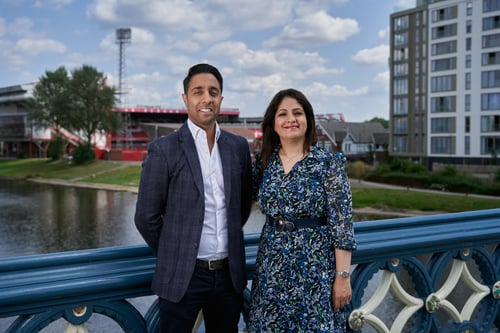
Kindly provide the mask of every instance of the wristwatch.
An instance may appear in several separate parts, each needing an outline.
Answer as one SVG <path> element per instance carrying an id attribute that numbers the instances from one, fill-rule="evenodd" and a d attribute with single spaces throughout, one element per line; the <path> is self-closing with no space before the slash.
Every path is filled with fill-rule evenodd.
<path id="1" fill-rule="evenodd" d="M 340 277 L 346 278 L 350 276 L 350 272 L 347 270 L 343 270 L 341 271 L 337 271 L 336 274 L 338 276 L 342 276 Z"/>

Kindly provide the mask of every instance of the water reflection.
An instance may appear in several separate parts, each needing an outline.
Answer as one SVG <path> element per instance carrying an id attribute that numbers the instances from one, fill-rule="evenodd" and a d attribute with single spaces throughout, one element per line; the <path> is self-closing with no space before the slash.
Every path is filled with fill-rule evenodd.
<path id="1" fill-rule="evenodd" d="M 143 240 L 133 225 L 133 216 L 135 209 L 136 195 L 132 193 L 57 186 L 28 182 L 2 180 L 0 188 L 0 257 L 14 256 L 124 245 L 142 244 Z"/>

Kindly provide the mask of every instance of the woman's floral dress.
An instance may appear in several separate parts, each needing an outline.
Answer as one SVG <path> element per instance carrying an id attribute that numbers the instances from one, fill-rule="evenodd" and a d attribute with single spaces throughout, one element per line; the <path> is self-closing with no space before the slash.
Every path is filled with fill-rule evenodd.
<path id="1" fill-rule="evenodd" d="M 258 189 L 259 159 L 254 164 L 254 174 L 256 181 L 254 189 L 259 207 L 264 214 L 285 219 L 327 217 L 327 225 L 319 227 L 280 232 L 266 222 L 263 228 L 256 263 L 256 272 L 252 284 L 249 323 L 248 331 L 253 333 L 262 332 L 345 332 L 346 322 L 345 314 L 341 311 L 334 313 L 331 301 L 332 286 L 335 275 L 335 264 L 334 249 L 354 250 L 356 246 L 353 230 L 352 217 L 352 201 L 349 183 L 344 167 L 346 159 L 342 153 L 331 153 L 315 145 L 304 159 L 296 163 L 289 173 L 285 174 L 276 149 L 273 154 L 262 176 L 262 184 Z"/>

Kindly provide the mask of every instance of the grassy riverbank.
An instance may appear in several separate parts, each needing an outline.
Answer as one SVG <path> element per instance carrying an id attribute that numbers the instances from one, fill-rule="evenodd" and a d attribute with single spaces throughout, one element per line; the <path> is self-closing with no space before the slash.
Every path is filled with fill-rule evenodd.
<path id="1" fill-rule="evenodd" d="M 102 184 L 103 189 L 108 185 L 116 185 L 128 187 L 138 187 L 141 167 L 139 163 L 108 161 L 96 161 L 88 165 L 80 166 L 74 166 L 65 161 L 52 161 L 44 159 L 22 159 L 16 160 L 0 159 L 0 177 L 27 179 L 40 178 L 52 180 L 60 179 L 66 182 L 73 182 L 80 185 L 85 183 Z M 456 212 L 500 208 L 500 198 L 494 199 L 469 196 L 463 194 L 455 195 L 447 193 L 401 189 L 367 188 L 357 185 L 352 187 L 353 197 L 353 205 L 355 209 L 367 208 L 369 207 L 380 210 L 404 211 L 409 210 L 431 212 Z"/>

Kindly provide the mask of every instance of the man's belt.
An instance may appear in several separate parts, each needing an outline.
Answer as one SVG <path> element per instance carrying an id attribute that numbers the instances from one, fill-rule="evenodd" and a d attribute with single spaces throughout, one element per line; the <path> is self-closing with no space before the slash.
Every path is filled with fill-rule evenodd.
<path id="1" fill-rule="evenodd" d="M 269 224 L 274 227 L 275 230 L 279 232 L 288 231 L 293 231 L 304 228 L 313 228 L 321 226 L 326 225 L 327 221 L 326 217 L 310 218 L 300 218 L 287 220 L 278 218 L 274 218 L 266 214 L 266 219 Z"/>
<path id="2" fill-rule="evenodd" d="M 226 259 L 216 260 L 207 260 L 207 261 L 199 259 L 196 260 L 196 267 L 197 267 L 209 270 L 225 270 L 229 267 L 228 262 L 228 258 L 224 258 Z"/>

